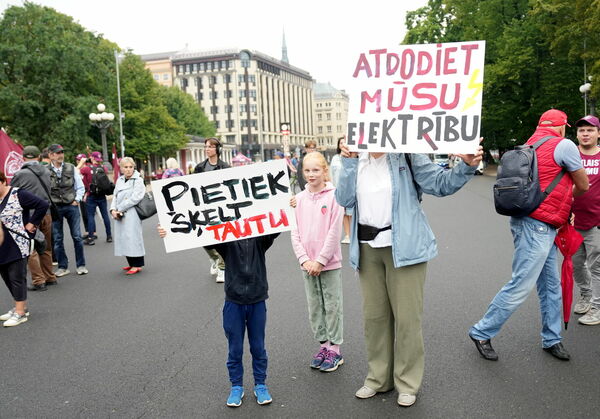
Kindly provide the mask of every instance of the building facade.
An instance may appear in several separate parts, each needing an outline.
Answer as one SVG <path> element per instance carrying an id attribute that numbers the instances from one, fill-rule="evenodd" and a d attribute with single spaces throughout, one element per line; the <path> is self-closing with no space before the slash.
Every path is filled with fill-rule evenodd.
<path id="1" fill-rule="evenodd" d="M 151 72 L 154 79 L 160 84 L 168 87 L 173 86 L 173 73 L 171 57 L 176 52 L 165 52 L 161 53 L 142 55 L 141 58 L 145 63 L 145 67 Z"/>
<path id="2" fill-rule="evenodd" d="M 290 148 L 295 148 L 314 136 L 313 125 L 313 80 L 309 73 L 285 62 L 255 51 L 233 49 L 229 50 L 198 52 L 179 52 L 171 55 L 174 85 L 193 96 L 210 120 L 215 124 L 217 134 L 224 144 L 231 145 L 244 154 L 259 161 L 263 149 L 263 159 L 270 159 L 275 152 L 283 150 L 284 137 L 281 133 L 281 124 L 288 123 Z"/>
<path id="3" fill-rule="evenodd" d="M 345 91 L 336 89 L 329 83 L 315 83 L 313 87 L 314 107 L 314 129 L 317 146 L 321 149 L 336 149 L 338 139 L 346 134 L 348 117 L 348 105 L 349 99 Z"/>

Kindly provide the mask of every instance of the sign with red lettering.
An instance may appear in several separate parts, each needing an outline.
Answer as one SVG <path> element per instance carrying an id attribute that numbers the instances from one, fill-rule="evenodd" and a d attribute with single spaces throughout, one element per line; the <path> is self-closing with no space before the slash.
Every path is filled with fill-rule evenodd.
<path id="1" fill-rule="evenodd" d="M 351 151 L 430 153 L 474 153 L 479 144 L 485 48 L 485 41 L 434 44 L 404 45 L 368 50 L 357 53 L 352 75 L 353 85 L 348 89 L 350 98 L 347 132 L 347 143 Z"/>
<path id="2" fill-rule="evenodd" d="M 291 196 L 289 179 L 285 160 L 274 160 L 268 162 L 153 181 L 152 186 L 160 224 L 168 231 L 164 241 L 167 252 L 171 252 L 281 232 L 288 231 L 296 226 L 294 209 L 289 206 Z"/>

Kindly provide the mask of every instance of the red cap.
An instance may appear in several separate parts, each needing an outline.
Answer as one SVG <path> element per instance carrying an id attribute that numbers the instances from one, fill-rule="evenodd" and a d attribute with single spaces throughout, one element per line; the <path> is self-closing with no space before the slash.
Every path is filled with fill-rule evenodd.
<path id="1" fill-rule="evenodd" d="M 538 126 L 541 127 L 553 127 L 566 125 L 570 127 L 567 120 L 567 115 L 563 112 L 559 110 L 555 109 L 550 109 L 542 114 L 539 121 Z"/>

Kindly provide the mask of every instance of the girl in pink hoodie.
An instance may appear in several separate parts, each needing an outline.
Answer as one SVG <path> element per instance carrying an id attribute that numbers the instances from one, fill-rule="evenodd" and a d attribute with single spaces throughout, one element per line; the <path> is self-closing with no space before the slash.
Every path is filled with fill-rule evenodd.
<path id="1" fill-rule="evenodd" d="M 320 343 L 319 351 L 313 356 L 310 366 L 323 372 L 335 371 L 344 361 L 340 351 L 340 346 L 343 341 L 343 303 L 341 273 L 341 249 L 340 240 L 344 210 L 335 200 L 335 189 L 328 179 L 328 167 L 324 156 L 316 151 L 304 156 L 302 174 L 307 182 L 305 190 L 296 195 L 296 211 L 297 229 L 291 231 L 292 244 L 303 274 L 308 305 L 309 319 L 314 336 Z"/>

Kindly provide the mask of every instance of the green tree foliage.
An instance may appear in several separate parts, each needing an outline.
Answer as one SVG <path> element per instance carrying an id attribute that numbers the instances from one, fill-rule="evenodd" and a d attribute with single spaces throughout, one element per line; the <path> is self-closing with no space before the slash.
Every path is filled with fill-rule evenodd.
<path id="1" fill-rule="evenodd" d="M 0 124 L 20 143 L 44 146 L 54 142 L 63 144 L 69 149 L 83 150 L 91 142 L 88 115 L 107 93 L 107 86 L 114 85 L 114 64 L 112 50 L 115 46 L 99 36 L 87 31 L 69 17 L 46 7 L 26 3 L 21 7 L 8 7 L 0 19 Z"/>
<path id="2" fill-rule="evenodd" d="M 185 134 L 185 128 L 176 121 L 174 117 L 170 115 L 158 85 L 139 57 L 128 52 L 120 64 L 122 108 L 126 116 L 123 122 L 123 127 L 126 138 L 125 146 L 127 155 L 142 159 L 151 154 L 156 154 L 160 156 L 166 156 L 173 155 L 187 143 L 187 138 Z"/>
<path id="3" fill-rule="evenodd" d="M 165 105 L 169 113 L 184 129 L 186 134 L 204 137 L 210 137 L 215 135 L 216 131 L 214 124 L 210 122 L 202 110 L 190 95 L 182 91 L 176 87 L 170 87 L 160 86 L 160 94 Z"/>
<path id="4" fill-rule="evenodd" d="M 477 40 L 486 40 L 486 62 L 483 99 L 482 133 L 486 140 L 483 145 L 487 148 L 509 148 L 526 140 L 536 125 L 540 114 L 551 107 L 562 109 L 574 120 L 584 113 L 583 101 L 578 90 L 582 80 L 584 58 L 593 64 L 588 67 L 595 69 L 599 66 L 598 30 L 590 30 L 600 17 L 600 0 L 555 0 L 539 1 L 517 0 L 430 0 L 427 6 L 407 15 L 407 34 L 403 43 L 445 42 Z M 583 50 L 583 39 L 587 39 L 587 50 Z"/>

